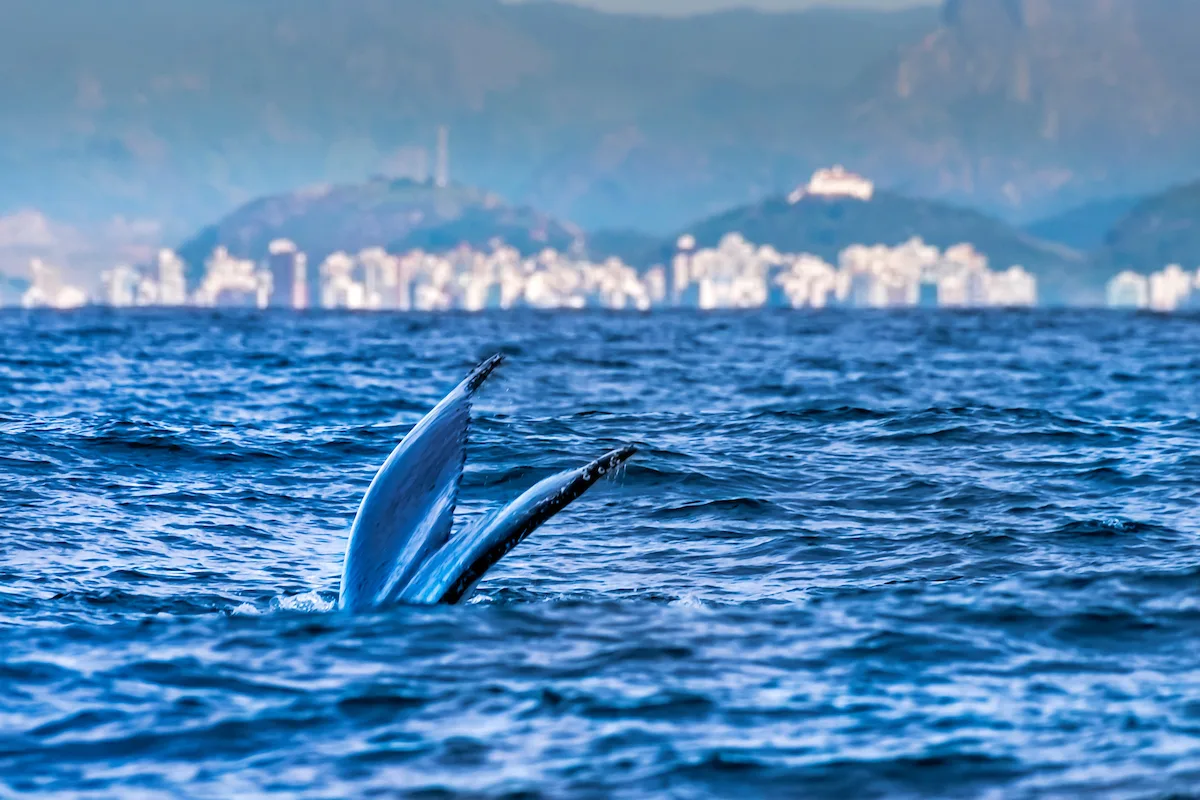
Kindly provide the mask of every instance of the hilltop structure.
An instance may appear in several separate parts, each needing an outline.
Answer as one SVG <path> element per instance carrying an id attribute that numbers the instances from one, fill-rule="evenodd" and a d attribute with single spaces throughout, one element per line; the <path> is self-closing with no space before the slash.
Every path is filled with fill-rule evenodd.
<path id="1" fill-rule="evenodd" d="M 807 184 L 796 188 L 788 197 L 789 204 L 795 205 L 806 197 L 847 198 L 868 202 L 875 194 L 875 184 L 863 176 L 847 171 L 841 164 L 831 168 L 817 170 Z"/>

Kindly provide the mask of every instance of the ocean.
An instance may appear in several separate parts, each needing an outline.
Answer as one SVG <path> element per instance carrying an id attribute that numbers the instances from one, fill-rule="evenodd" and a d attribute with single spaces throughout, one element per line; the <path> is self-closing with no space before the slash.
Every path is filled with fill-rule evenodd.
<path id="1" fill-rule="evenodd" d="M 88 310 L 0 315 L 0 796 L 151 798 L 346 797 L 590 798 L 1168 797 L 1200 786 L 1200 318 L 1076 311 L 420 315 Z M 400 607 L 357 617 L 335 610 L 346 536 L 364 490 L 398 439 L 479 361 L 497 351 L 510 358 L 478 395 L 458 513 L 464 520 L 509 499 L 538 480 L 631 441 L 641 452 L 505 557 L 468 606 Z"/>

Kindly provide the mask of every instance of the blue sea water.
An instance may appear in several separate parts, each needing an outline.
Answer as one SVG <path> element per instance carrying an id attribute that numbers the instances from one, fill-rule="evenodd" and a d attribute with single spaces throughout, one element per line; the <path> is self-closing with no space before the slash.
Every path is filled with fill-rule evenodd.
<path id="1" fill-rule="evenodd" d="M 1167 797 L 1200 785 L 1200 319 L 1077 312 L 403 316 L 397 315 L 94 312 L 4 313 L 0 325 L 0 796 L 160 798 L 303 797 Z M 475 603 L 351 616 L 334 610 L 347 529 L 374 471 L 409 427 L 481 359 L 499 350 L 511 357 L 478 398 L 459 515 L 465 518 L 628 440 L 640 444 L 640 455 L 533 535 L 489 574 Z"/>

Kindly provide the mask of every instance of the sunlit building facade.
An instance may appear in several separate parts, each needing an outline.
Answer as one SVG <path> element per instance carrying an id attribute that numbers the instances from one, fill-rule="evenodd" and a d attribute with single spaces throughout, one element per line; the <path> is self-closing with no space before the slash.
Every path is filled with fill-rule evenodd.
<path id="1" fill-rule="evenodd" d="M 1122 271 L 1108 282 L 1106 293 L 1108 307 L 1128 309 L 1147 309 L 1160 312 L 1191 311 L 1200 309 L 1200 269 L 1194 272 L 1186 270 L 1178 264 L 1172 264 L 1147 276 L 1130 270 Z"/>
<path id="2" fill-rule="evenodd" d="M 416 250 L 397 254 L 378 247 L 326 255 L 315 272 L 315 285 L 310 285 L 307 256 L 289 240 L 275 240 L 262 263 L 237 257 L 221 246 L 207 258 L 199 284 L 189 296 L 183 286 L 184 266 L 175 254 L 164 249 L 157 258 L 157 276 L 122 266 L 106 274 L 101 302 L 111 305 L 179 305 L 181 299 L 200 307 L 304 308 L 310 304 L 327 309 L 415 311 L 477 311 L 514 308 L 648 310 L 667 306 L 707 310 L 773 308 L 863 308 L 1031 306 L 1037 303 L 1037 279 L 1020 265 L 993 272 L 986 257 L 966 243 L 943 251 L 916 238 L 895 247 L 854 245 L 841 251 L 835 265 L 809 253 L 787 253 L 751 242 L 738 233 L 729 233 L 713 247 L 700 247 L 693 236 L 682 236 L 668 264 L 639 270 L 615 257 L 596 262 L 574 253 L 547 249 L 527 255 L 497 240 L 480 250 L 464 246 L 442 254 Z"/>
<path id="3" fill-rule="evenodd" d="M 39 308 L 70 309 L 81 307 L 87 303 L 87 294 L 79 287 L 65 283 L 59 269 L 39 259 L 33 259 L 30 263 L 31 284 L 21 297 L 21 306 L 28 309 Z"/>
<path id="4" fill-rule="evenodd" d="M 299 251 L 295 243 L 287 239 L 278 239 L 271 242 L 268 247 L 267 271 L 270 277 L 270 283 L 267 306 L 275 308 L 305 309 L 309 304 L 309 293 L 307 271 L 307 256 Z"/>

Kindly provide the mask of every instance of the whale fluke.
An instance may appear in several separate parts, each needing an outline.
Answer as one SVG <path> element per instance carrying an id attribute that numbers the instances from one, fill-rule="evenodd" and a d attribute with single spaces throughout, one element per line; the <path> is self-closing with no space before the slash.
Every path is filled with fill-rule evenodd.
<path id="1" fill-rule="evenodd" d="M 472 395 L 504 359 L 498 354 L 480 365 L 405 436 L 380 469 L 365 494 L 351 529 L 343 570 L 339 607 L 356 612 L 401 602 L 424 604 L 463 602 L 468 599 L 487 570 L 548 519 L 586 491 L 596 481 L 628 460 L 637 451 L 631 446 L 622 447 L 581 468 L 546 478 L 492 515 L 483 517 L 451 538 L 450 533 L 465 456 Z"/>
<path id="2" fill-rule="evenodd" d="M 478 582 L 489 569 L 540 525 L 581 495 L 594 483 L 630 458 L 637 451 L 632 445 L 611 452 L 582 468 L 557 474 L 538 483 L 502 509 L 456 535 L 421 567 L 401 596 L 401 601 L 422 604 L 442 603 L 455 604 L 469 600 Z"/>
<path id="3" fill-rule="evenodd" d="M 423 561 L 446 542 L 450 534 L 459 485 L 465 461 L 471 399 L 477 389 L 503 361 L 503 355 L 496 355 L 481 364 L 432 410 L 401 441 L 377 473 L 364 496 L 352 527 L 344 562 L 339 607 L 360 611 L 393 602 Z"/>

